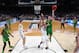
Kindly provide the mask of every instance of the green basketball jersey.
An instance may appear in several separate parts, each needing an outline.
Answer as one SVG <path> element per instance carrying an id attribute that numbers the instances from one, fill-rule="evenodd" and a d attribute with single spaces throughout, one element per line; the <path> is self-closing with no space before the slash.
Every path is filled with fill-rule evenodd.
<path id="1" fill-rule="evenodd" d="M 52 34 L 52 20 L 47 20 L 46 22 L 47 26 L 46 31 L 47 31 L 47 35 L 50 34 Z"/>
<path id="2" fill-rule="evenodd" d="M 9 41 L 9 30 L 6 28 L 4 28 L 3 31 L 2 36 L 3 34 L 3 42 Z"/>

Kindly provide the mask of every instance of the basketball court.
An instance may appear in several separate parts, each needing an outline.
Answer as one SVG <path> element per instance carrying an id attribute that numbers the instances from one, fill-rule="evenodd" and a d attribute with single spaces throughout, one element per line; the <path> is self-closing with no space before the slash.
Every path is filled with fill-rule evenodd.
<path id="1" fill-rule="evenodd" d="M 32 35 L 34 34 L 31 34 L 31 36 L 28 35 L 31 33 L 34 33 L 32 32 L 36 31 L 37 27 L 37 24 L 35 24 L 39 22 L 39 20 L 31 20 L 33 21 L 27 20 L 29 21 L 24 20 L 23 22 L 31 22 L 32 23 L 30 29 L 31 29 L 30 32 L 24 32 L 27 33 L 26 36 L 26 45 L 24 49 L 22 45 L 22 40 L 19 40 L 15 46 L 12 52 L 10 53 L 26 53 L 24 52 L 31 53 L 65 53 L 64 50 L 64 49 L 58 41 L 59 40 L 55 40 L 57 39 L 53 36 L 52 37 L 52 42 L 49 42 L 49 48 L 47 50 L 43 48 L 45 47 L 43 47 L 44 45 L 41 46 L 41 48 L 38 48 L 39 43 L 40 45 L 41 39 L 41 33 L 40 35 L 36 34 Z M 74 34 L 72 33 L 64 32 L 64 36 L 66 34 Z M 61 33 L 61 32 L 57 30 L 53 33 Z M 34 29 L 35 29 L 36 30 L 34 30 Z M 38 33 L 38 32 L 37 31 L 37 33 Z M 28 33 L 29 33 L 29 34 L 28 34 Z"/>
<path id="2" fill-rule="evenodd" d="M 22 40 L 19 40 L 15 46 L 12 52 L 10 53 L 65 53 L 64 50 L 59 44 L 56 39 L 52 36 L 52 41 L 48 43 L 48 49 L 45 49 L 44 46 L 46 44 L 42 44 L 41 48 L 38 48 L 39 43 L 40 45 L 41 40 L 41 36 L 38 36 L 37 33 L 35 37 L 35 35 L 31 36 L 26 35 L 26 41 L 25 48 L 23 48 L 22 44 Z M 38 25 L 34 24 L 40 21 L 36 21 L 34 20 L 29 22 L 35 23 L 31 25 L 31 29 L 32 29 L 36 28 L 37 30 Z"/>
<path id="3" fill-rule="evenodd" d="M 26 46 L 25 50 L 22 46 L 22 41 L 20 40 L 18 41 L 15 47 L 11 53 L 66 53 L 62 50 L 64 49 L 62 48 L 54 37 L 52 37 L 52 42 L 50 43 L 49 41 L 49 48 L 47 50 L 42 48 L 44 47 L 42 45 L 41 48 L 38 48 L 38 46 L 41 40 L 41 37 L 39 36 L 26 36 Z"/>
<path id="4" fill-rule="evenodd" d="M 41 48 L 38 48 L 38 46 L 41 40 L 41 33 L 38 29 L 37 31 L 37 25 L 35 22 L 39 22 L 39 20 L 35 21 L 37 20 L 34 21 L 34 20 L 29 21 L 31 20 L 24 20 L 23 22 L 24 30 L 26 30 L 25 34 L 26 38 L 26 43 L 25 50 L 22 45 L 22 40 L 19 39 L 18 33 L 17 28 L 18 30 L 18 22 L 16 22 L 16 23 L 11 25 L 12 29 L 10 30 L 14 31 L 12 33 L 14 36 L 14 38 L 10 38 L 12 45 L 14 45 L 14 47 L 11 52 L 12 53 L 27 53 L 25 52 L 30 53 L 65 53 L 64 50 L 65 49 L 69 50 L 68 51 L 68 53 L 72 53 L 75 47 L 75 43 L 74 45 L 75 41 L 74 43 L 75 39 L 76 34 L 75 36 L 72 31 L 73 31 L 73 27 L 69 26 L 66 24 L 66 28 L 67 28 L 65 32 L 61 33 L 63 32 L 58 28 L 61 28 L 56 26 L 59 25 L 60 27 L 60 23 L 57 21 L 53 21 L 53 29 L 54 33 L 53 31 L 52 42 L 50 43 L 49 41 L 49 47 L 46 51 L 46 48 L 45 50 L 42 44 Z M 7 51 L 4 53 L 9 53 L 10 52 L 8 46 L 5 51 Z M 29 30 L 29 28 L 30 24 L 31 26 Z M 36 29 L 32 29 L 35 28 L 36 28 Z M 2 43 L 1 45 L 3 45 Z M 56 24 L 58 25 L 55 25 Z M 77 30 L 78 32 L 78 29 Z"/>

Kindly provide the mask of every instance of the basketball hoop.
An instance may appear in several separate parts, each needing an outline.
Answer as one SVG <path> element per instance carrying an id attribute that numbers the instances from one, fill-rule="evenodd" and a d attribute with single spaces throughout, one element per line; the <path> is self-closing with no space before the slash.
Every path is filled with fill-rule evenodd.
<path id="1" fill-rule="evenodd" d="M 36 14 L 40 14 L 41 6 L 42 5 L 34 5 L 34 13 Z"/>

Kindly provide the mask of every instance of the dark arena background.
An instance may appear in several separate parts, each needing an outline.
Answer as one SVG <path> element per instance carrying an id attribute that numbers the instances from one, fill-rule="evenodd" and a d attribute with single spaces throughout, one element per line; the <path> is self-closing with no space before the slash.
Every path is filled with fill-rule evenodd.
<path id="1" fill-rule="evenodd" d="M 52 4 L 56 4 L 58 2 L 55 0 L 44 0 L 44 2 L 41 0 L 40 1 L 40 2 L 38 1 L 36 1 L 40 3 L 36 4 L 35 0 L 0 0 L 0 13 L 7 14 L 15 14 L 15 15 L 24 13 L 25 14 L 29 13 L 30 14 L 34 14 L 34 5 L 41 5 L 41 9 L 42 7 L 41 11 L 48 13 L 51 13 L 51 10 L 52 10 L 51 7 Z M 46 10 L 49 9 L 50 9 L 50 10 Z M 29 10 L 29 11 L 28 12 L 28 10 Z"/>
<path id="2" fill-rule="evenodd" d="M 18 14 L 25 13 L 30 13 L 30 14 L 35 12 L 33 12 L 34 10 L 33 5 L 35 4 L 35 0 L 0 0 L 0 13 L 9 14 L 16 14 L 14 13 Z M 59 14 L 68 14 L 66 13 L 72 14 L 70 13 L 78 14 L 79 13 L 78 9 L 79 11 L 79 7 L 78 0 L 45 0 L 40 0 L 40 2 L 42 6 L 42 11 L 44 11 L 50 13 L 51 11 L 51 6 L 52 4 L 57 4 L 57 9 L 56 13 Z M 27 10 L 30 9 L 30 12 Z M 42 1 L 43 1 L 45 2 L 43 3 Z M 46 4 L 47 1 L 47 6 Z M 49 9 L 50 9 L 50 10 L 46 10 Z M 38 2 L 38 1 L 37 0 L 37 2 Z M 58 3 L 56 3 L 56 2 L 57 2 Z M 44 6 L 44 7 L 43 8 L 43 6 Z"/>

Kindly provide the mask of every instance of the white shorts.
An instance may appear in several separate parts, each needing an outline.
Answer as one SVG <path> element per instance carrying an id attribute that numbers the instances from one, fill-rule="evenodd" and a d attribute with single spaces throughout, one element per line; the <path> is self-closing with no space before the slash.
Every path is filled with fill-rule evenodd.
<path id="1" fill-rule="evenodd" d="M 46 31 L 44 27 L 41 27 L 42 37 L 42 41 L 44 41 L 44 42 L 49 40 L 48 36 L 46 35 Z"/>
<path id="2" fill-rule="evenodd" d="M 48 36 L 44 36 L 44 34 L 41 39 L 43 40 L 40 40 L 44 42 L 49 41 Z"/>
<path id="3" fill-rule="evenodd" d="M 24 33 L 20 33 L 19 35 L 21 39 L 24 39 L 25 38 Z"/>

